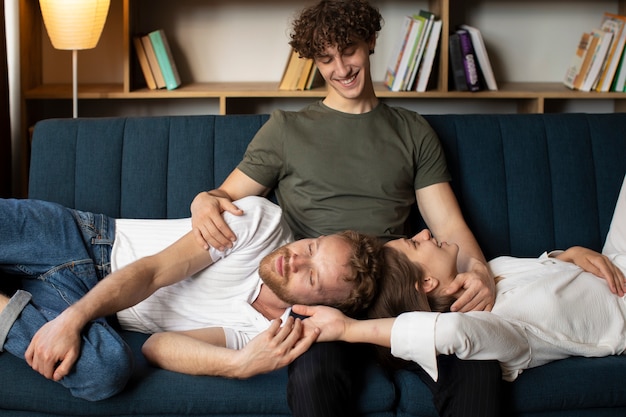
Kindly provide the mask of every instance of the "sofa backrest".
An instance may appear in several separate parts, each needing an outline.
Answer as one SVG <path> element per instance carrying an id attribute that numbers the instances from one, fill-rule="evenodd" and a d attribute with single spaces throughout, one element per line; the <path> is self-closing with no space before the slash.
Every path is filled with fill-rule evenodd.
<path id="1" fill-rule="evenodd" d="M 543 250 L 564 249 L 573 245 L 580 245 L 600 250 L 606 237 L 619 191 L 626 172 L 626 113 L 606 114 L 448 115 L 428 116 L 428 120 L 441 138 L 453 177 L 452 184 L 467 221 L 488 258 L 506 254 L 527 257 L 538 256 Z"/>
<path id="2" fill-rule="evenodd" d="M 567 247 L 576 244 L 600 250 L 608 229 L 617 195 L 626 171 L 626 114 L 479 115 L 439 115 L 425 116 L 441 138 L 453 177 L 452 185 L 468 223 L 488 258 L 504 254 L 519 256 L 537 256 L 544 250 Z M 28 197 L 53 201 L 82 210 L 101 212 L 114 217 L 139 218 L 173 218 L 189 216 L 189 203 L 198 192 L 218 186 L 239 162 L 249 141 L 267 119 L 267 115 L 216 115 L 81 119 L 56 119 L 41 121 L 36 126 L 33 137 Z M 411 220 L 413 230 L 423 226 L 418 215 Z"/>
<path id="3" fill-rule="evenodd" d="M 29 197 L 51 201 L 82 210 L 103 213 L 116 218 L 181 218 L 190 216 L 189 204 L 198 192 L 219 186 L 240 160 L 250 140 L 267 119 L 267 115 L 227 116 L 195 116 L 112 118 L 54 119 L 37 122 L 33 135 L 29 183 Z"/>

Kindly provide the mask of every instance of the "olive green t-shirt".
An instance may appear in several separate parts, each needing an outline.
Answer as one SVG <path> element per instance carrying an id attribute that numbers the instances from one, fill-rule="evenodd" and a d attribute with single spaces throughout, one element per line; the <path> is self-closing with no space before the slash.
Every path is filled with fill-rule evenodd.
<path id="1" fill-rule="evenodd" d="M 349 229 L 388 238 L 403 235 L 405 222 L 415 201 L 415 190 L 437 183 L 449 181 L 450 177 L 441 145 L 435 132 L 421 116 L 414 112 L 400 108 L 393 108 L 381 103 L 372 111 L 364 114 L 348 114 L 331 109 L 319 101 L 297 112 L 275 111 L 251 142 L 238 168 L 248 176 L 266 187 L 275 188 L 277 198 L 286 220 L 297 238 L 315 237 Z"/>

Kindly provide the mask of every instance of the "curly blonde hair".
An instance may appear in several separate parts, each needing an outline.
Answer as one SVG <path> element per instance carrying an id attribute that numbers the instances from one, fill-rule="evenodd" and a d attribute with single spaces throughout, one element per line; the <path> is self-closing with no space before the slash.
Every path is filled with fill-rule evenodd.
<path id="1" fill-rule="evenodd" d="M 293 23 L 290 44 L 303 58 L 313 58 L 323 55 L 327 47 L 334 46 L 340 52 L 352 44 L 359 41 L 368 41 L 377 36 L 382 26 L 382 17 L 377 8 L 370 5 L 366 0 L 322 0 L 317 4 L 303 10 Z"/>

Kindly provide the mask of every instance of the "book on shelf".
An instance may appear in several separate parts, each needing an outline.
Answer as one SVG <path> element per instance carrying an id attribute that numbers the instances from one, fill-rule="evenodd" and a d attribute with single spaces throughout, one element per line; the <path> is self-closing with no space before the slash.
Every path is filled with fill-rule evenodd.
<path id="1" fill-rule="evenodd" d="M 623 51 L 616 75 L 613 83 L 611 87 L 611 91 L 616 92 L 622 92 L 626 91 L 626 53 Z M 626 47 L 625 50 L 626 52 Z"/>
<path id="2" fill-rule="evenodd" d="M 416 83 L 415 91 L 420 92 L 425 92 L 427 89 L 430 83 L 432 71 L 436 56 L 439 49 L 439 41 L 441 36 L 442 26 L 442 20 L 434 20 L 431 29 L 431 31 L 426 48 L 422 64 L 419 69 L 416 79 L 415 85 Z"/>
<path id="3" fill-rule="evenodd" d="M 597 37 L 598 39 L 597 47 L 593 51 L 589 51 L 594 53 L 591 58 L 591 62 L 588 70 L 586 74 L 582 85 L 579 91 L 584 91 L 588 92 L 595 88 L 596 86 L 609 49 L 610 44 L 613 37 L 613 32 L 606 32 L 600 29 L 592 29 L 592 36 Z"/>
<path id="4" fill-rule="evenodd" d="M 158 29 L 149 33 L 148 36 L 153 47 L 162 74 L 165 81 L 165 87 L 169 90 L 177 89 L 181 84 L 180 76 L 175 62 L 172 55 L 171 50 L 166 34 L 162 29 Z"/>
<path id="5" fill-rule="evenodd" d="M 133 43 L 138 61 L 143 75 L 146 82 L 147 87 L 152 90 L 157 89 L 156 81 L 153 74 L 144 48 L 140 36 L 133 36 Z"/>
<path id="6" fill-rule="evenodd" d="M 433 13 L 425 10 L 421 10 L 413 17 L 419 20 L 423 19 L 423 27 L 413 59 L 409 62 L 409 68 L 405 77 L 405 90 L 414 90 L 416 77 L 422 65 L 424 56 L 428 42 L 432 29 L 435 16 Z"/>
<path id="7" fill-rule="evenodd" d="M 460 91 L 467 91 L 468 89 L 463 61 L 463 57 L 461 49 L 460 38 L 458 33 L 451 33 L 449 37 L 449 55 L 450 61 L 451 77 L 455 90 Z"/>
<path id="8" fill-rule="evenodd" d="M 313 59 L 302 58 L 293 48 L 290 51 L 286 66 L 279 84 L 279 90 L 291 91 L 307 89 L 311 75 L 316 67 L 315 67 Z"/>
<path id="9" fill-rule="evenodd" d="M 581 36 L 574 54 L 566 71 L 565 77 L 563 82 L 565 86 L 571 89 L 578 90 L 582 87 L 583 82 L 590 65 L 592 57 L 599 39 L 586 31 Z"/>
<path id="10" fill-rule="evenodd" d="M 423 64 L 428 67 L 425 73 L 425 77 L 429 76 L 432 69 L 432 62 L 425 62 L 426 60 L 434 59 L 434 55 L 426 57 L 429 47 L 435 48 L 431 55 L 436 53 L 440 33 L 436 34 L 437 39 L 433 42 L 429 42 L 436 17 L 432 12 L 421 10 L 416 14 L 409 16 L 404 16 L 398 35 L 394 50 L 389 60 L 384 79 L 384 85 L 392 91 L 410 91 L 417 90 L 418 76 L 422 71 Z"/>
<path id="11" fill-rule="evenodd" d="M 166 86 L 164 78 L 162 73 L 151 41 L 148 35 L 141 36 L 141 41 L 149 63 L 151 71 L 155 80 L 156 85 L 158 89 L 165 88 Z"/>
<path id="12" fill-rule="evenodd" d="M 403 53 L 391 86 L 390 89 L 393 91 L 402 91 L 406 89 L 406 85 L 410 76 L 411 69 L 417 59 L 419 53 L 420 43 L 424 32 L 426 19 L 420 16 L 405 16 L 404 19 L 411 21 L 409 35 L 405 43 Z"/>
<path id="13" fill-rule="evenodd" d="M 316 88 L 321 87 L 325 85 L 325 81 L 320 72 L 317 66 L 314 64 L 308 77 L 307 83 L 305 89 L 306 90 L 310 90 Z"/>
<path id="14" fill-rule="evenodd" d="M 603 16 L 601 27 L 602 30 L 613 33 L 611 44 L 608 52 L 607 57 L 596 87 L 596 91 L 603 92 L 608 92 L 610 88 L 618 67 L 626 41 L 626 16 L 618 15 L 606 12 Z"/>
<path id="15" fill-rule="evenodd" d="M 459 35 L 460 46 L 466 81 L 468 90 L 473 92 L 482 90 L 479 75 L 478 64 L 469 32 L 463 29 L 460 29 L 455 32 Z"/>
<path id="16" fill-rule="evenodd" d="M 390 89 L 392 89 L 395 80 L 400 66 L 405 49 L 413 24 L 413 19 L 406 15 L 403 19 L 402 23 L 394 49 L 389 59 L 384 78 L 384 85 Z"/>
<path id="17" fill-rule="evenodd" d="M 475 55 L 477 59 L 479 68 L 485 84 L 488 89 L 494 91 L 498 90 L 497 84 L 483 38 L 480 30 L 472 26 L 466 25 L 461 25 L 460 28 L 469 32 Z"/>
<path id="18" fill-rule="evenodd" d="M 288 59 L 279 84 L 279 90 L 290 90 L 294 89 L 297 83 L 296 76 L 297 78 L 296 71 L 297 69 L 299 56 L 297 52 L 292 48 L 289 54 Z"/>
<path id="19" fill-rule="evenodd" d="M 306 89 L 310 75 L 314 65 L 314 59 L 304 59 L 305 62 L 302 66 L 302 70 L 300 75 L 296 86 L 296 90 L 300 90 L 301 91 Z"/>

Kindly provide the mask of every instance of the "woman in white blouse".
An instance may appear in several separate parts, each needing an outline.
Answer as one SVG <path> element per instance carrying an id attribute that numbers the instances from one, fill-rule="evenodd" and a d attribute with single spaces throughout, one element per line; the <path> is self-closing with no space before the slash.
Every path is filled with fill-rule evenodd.
<path id="1" fill-rule="evenodd" d="M 386 277 L 370 317 L 384 317 L 376 320 L 351 320 L 330 308 L 295 306 L 293 311 L 311 317 L 305 321 L 309 328 L 321 330 L 318 341 L 333 340 L 370 343 L 390 348 L 393 357 L 416 362 L 436 381 L 438 376 L 436 356 L 440 354 L 454 354 L 463 359 L 495 359 L 501 363 L 504 379 L 512 381 L 524 370 L 570 356 L 594 357 L 623 354 L 626 350 L 626 207 L 626 178 L 618 199 L 602 254 L 580 247 L 574 247 L 562 252 L 545 253 L 536 259 L 500 257 L 489 262 L 497 281 L 497 296 L 492 312 L 442 313 L 452 300 L 461 296 L 472 297 L 452 285 L 456 272 L 457 245 L 436 241 L 426 229 L 410 239 L 400 239 L 388 243 L 411 260 L 416 269 L 413 276 L 407 273 Z M 400 290 L 402 284 L 412 290 Z"/>

